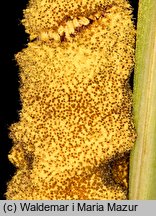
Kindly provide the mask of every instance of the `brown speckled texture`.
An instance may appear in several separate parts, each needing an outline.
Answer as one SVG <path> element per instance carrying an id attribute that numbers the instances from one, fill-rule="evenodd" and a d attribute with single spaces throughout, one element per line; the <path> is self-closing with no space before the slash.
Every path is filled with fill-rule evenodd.
<path id="1" fill-rule="evenodd" d="M 20 113 L 20 121 L 10 126 L 10 137 L 15 141 L 9 156 L 10 161 L 18 168 L 16 174 L 8 184 L 8 188 L 6 193 L 7 199 L 112 199 L 126 199 L 126 192 L 117 184 L 107 185 L 103 180 L 105 173 L 101 171 L 102 164 L 108 163 L 115 155 L 120 155 L 132 148 L 135 138 L 135 132 L 132 120 L 132 112 L 131 91 L 129 87 L 128 80 L 133 67 L 134 57 L 135 29 L 132 20 L 132 11 L 128 2 L 124 0 L 91 0 L 75 1 L 31 0 L 25 12 L 24 24 L 27 32 L 33 40 L 29 45 L 15 56 L 20 67 L 20 93 L 22 104 L 22 109 Z M 70 26 L 66 22 L 83 16 L 89 19 L 90 23 L 86 26 L 81 25 L 75 29 L 74 35 L 70 35 L 71 29 L 65 28 L 63 41 L 50 37 L 52 31 L 57 33 L 60 24 Z M 100 10 L 102 15 L 97 18 L 91 20 Z M 45 37 L 41 33 L 45 31 Z"/>

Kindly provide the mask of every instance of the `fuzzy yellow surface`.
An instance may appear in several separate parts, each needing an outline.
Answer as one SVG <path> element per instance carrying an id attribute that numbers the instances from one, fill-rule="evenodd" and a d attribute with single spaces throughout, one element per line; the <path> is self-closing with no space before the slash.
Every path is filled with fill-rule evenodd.
<path id="1" fill-rule="evenodd" d="M 115 156 L 128 151 L 132 148 L 135 138 L 135 132 L 132 119 L 131 108 L 131 91 L 127 82 L 133 66 L 135 34 L 131 13 L 131 8 L 127 1 L 123 0 L 83 1 L 74 1 L 30 0 L 23 22 L 32 40 L 27 47 L 17 54 L 16 58 L 20 68 L 20 92 L 22 107 L 20 114 L 20 121 L 10 126 L 10 135 L 15 143 L 9 155 L 10 161 L 18 168 L 16 174 L 8 184 L 8 188 L 6 193 L 7 199 L 126 199 L 126 192 L 117 184 L 113 183 L 108 186 L 104 179 L 107 174 L 102 171 L 102 166 Z"/>

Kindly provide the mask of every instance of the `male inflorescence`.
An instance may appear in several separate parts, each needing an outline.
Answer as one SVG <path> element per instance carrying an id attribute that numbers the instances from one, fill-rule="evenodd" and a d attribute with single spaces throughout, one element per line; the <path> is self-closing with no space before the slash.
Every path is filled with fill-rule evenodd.
<path id="1" fill-rule="evenodd" d="M 132 8 L 126 0 L 30 0 L 24 12 L 24 18 L 21 22 L 25 25 L 25 30 L 30 36 L 29 45 L 15 56 L 20 68 L 20 96 L 22 107 L 19 113 L 20 120 L 10 126 L 10 136 L 14 143 L 8 158 L 18 169 L 8 184 L 6 195 L 7 199 L 48 199 L 52 200 L 63 199 L 96 199 L 100 200 L 111 199 L 126 199 L 126 192 L 121 185 L 111 180 L 105 166 L 114 158 L 130 151 L 133 146 L 136 137 L 132 117 L 132 103 L 129 79 L 134 63 L 135 30 L 132 18 Z M 106 183 L 110 178 L 110 184 Z"/>

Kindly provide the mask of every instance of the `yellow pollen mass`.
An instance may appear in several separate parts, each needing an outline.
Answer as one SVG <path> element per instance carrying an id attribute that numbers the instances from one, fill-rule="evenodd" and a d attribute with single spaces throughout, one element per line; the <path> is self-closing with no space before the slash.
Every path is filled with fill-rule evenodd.
<path id="1" fill-rule="evenodd" d="M 104 167 L 117 155 L 122 155 L 133 147 L 136 136 L 133 123 L 131 91 L 128 82 L 134 63 L 135 30 L 132 20 L 132 9 L 127 0 L 68 0 L 30 0 L 24 15 L 23 23 L 27 32 L 30 36 L 29 45 L 15 56 L 20 68 L 20 95 L 22 106 L 20 113 L 20 121 L 10 125 L 10 136 L 13 140 L 14 144 L 9 155 L 9 160 L 17 167 L 17 171 L 8 185 L 6 195 L 7 199 L 26 199 L 33 200 L 42 199 L 47 200 L 68 199 L 95 199 L 99 200 L 114 199 L 126 199 L 127 192 L 109 176 L 111 184 L 106 183 L 105 179 L 109 175 Z"/>

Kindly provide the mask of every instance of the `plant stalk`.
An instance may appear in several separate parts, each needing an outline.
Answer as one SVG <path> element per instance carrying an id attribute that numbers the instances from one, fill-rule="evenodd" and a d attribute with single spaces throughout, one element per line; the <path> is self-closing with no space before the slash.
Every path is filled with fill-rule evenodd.
<path id="1" fill-rule="evenodd" d="M 133 101 L 134 111 L 133 109 L 134 117 L 134 121 L 137 133 L 137 139 L 134 147 L 131 153 L 130 164 L 129 194 L 129 199 L 138 200 L 152 200 L 156 199 L 156 0 L 140 0 L 139 3 L 138 19 L 137 28 L 136 51 L 135 69 L 134 82 L 134 88 Z"/>

